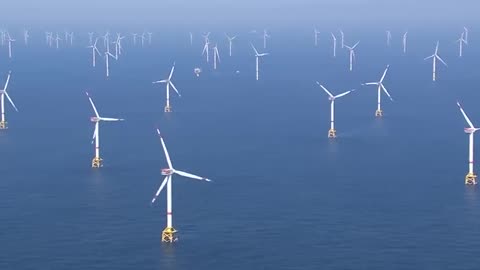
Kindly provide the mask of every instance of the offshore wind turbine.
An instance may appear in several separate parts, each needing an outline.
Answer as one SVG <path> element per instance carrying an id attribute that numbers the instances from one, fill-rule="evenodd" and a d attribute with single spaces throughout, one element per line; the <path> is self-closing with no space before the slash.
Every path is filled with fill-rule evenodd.
<path id="1" fill-rule="evenodd" d="M 406 31 L 403 36 L 402 42 L 403 44 L 403 53 L 406 54 L 407 48 L 407 39 L 408 31 Z"/>
<path id="2" fill-rule="evenodd" d="M 336 57 L 336 51 L 337 43 L 336 45 L 337 41 L 337 40 L 334 34 L 332 32 L 331 34 L 333 41 L 333 57 Z"/>
<path id="3" fill-rule="evenodd" d="M 166 85 L 166 105 L 164 109 L 164 112 L 171 112 L 170 99 L 170 87 L 169 89 L 170 85 L 178 95 L 180 97 L 181 97 L 180 93 L 171 81 L 175 66 L 175 62 L 174 62 L 169 75 L 167 79 L 151 82 L 154 84 L 161 83 L 165 83 Z"/>
<path id="4" fill-rule="evenodd" d="M 378 86 L 377 91 L 377 109 L 375 113 L 376 118 L 377 117 L 381 117 L 383 116 L 383 112 L 381 108 L 381 91 L 383 90 L 388 97 L 389 97 L 392 102 L 393 100 L 391 96 L 384 86 L 383 83 L 383 81 L 385 77 L 389 67 L 389 65 L 387 65 L 387 66 L 380 80 L 381 81 L 375 82 L 364 83 L 363 85 L 376 85 Z"/>
<path id="5" fill-rule="evenodd" d="M 268 34 L 266 29 L 264 29 L 263 34 L 263 41 L 264 49 L 266 49 L 267 44 L 266 42 L 267 38 L 270 38 L 270 35 Z"/>
<path id="6" fill-rule="evenodd" d="M 172 243 L 178 240 L 177 235 L 176 237 L 177 230 L 174 229 L 172 219 L 172 178 L 174 174 L 192 179 L 210 182 L 211 180 L 207 178 L 202 177 L 186 172 L 174 169 L 169 154 L 162 136 L 158 128 L 156 133 L 159 135 L 160 139 L 165 155 L 168 166 L 168 168 L 162 169 L 161 174 L 165 176 L 165 177 L 156 193 L 152 199 L 151 204 L 153 204 L 165 186 L 167 187 L 167 223 L 166 227 L 162 232 L 162 242 Z"/>
<path id="7" fill-rule="evenodd" d="M 233 40 L 237 37 L 235 36 L 231 37 L 226 34 L 225 34 L 229 42 L 229 56 L 232 56 L 232 46 Z"/>
<path id="8" fill-rule="evenodd" d="M 468 134 L 469 134 L 469 170 L 465 178 L 465 184 L 468 185 L 476 185 L 477 183 L 476 178 L 478 177 L 476 176 L 473 170 L 474 154 L 474 133 L 478 130 L 480 129 L 480 128 L 476 128 L 466 114 L 463 109 L 459 102 L 457 100 L 457 104 L 460 109 L 460 110 L 469 126 L 470 127 L 464 128 L 464 132 Z"/>
<path id="9" fill-rule="evenodd" d="M 105 59 L 106 63 L 106 76 L 108 79 L 109 75 L 109 57 L 111 57 L 115 59 L 117 59 L 116 56 L 112 55 L 109 51 L 107 45 L 107 49 L 105 53 L 104 54 Z"/>
<path id="10" fill-rule="evenodd" d="M 342 93 L 335 96 L 322 85 L 317 81 L 317 84 L 326 92 L 329 97 L 329 99 L 331 102 L 331 115 L 330 128 L 328 132 L 328 138 L 336 138 L 336 131 L 334 125 L 334 109 L 335 99 L 342 97 L 356 90 L 353 89 Z"/>
<path id="11" fill-rule="evenodd" d="M 343 49 L 345 45 L 344 44 L 344 32 L 340 29 L 339 31 L 341 35 L 341 48 Z"/>
<path id="12" fill-rule="evenodd" d="M 256 61 L 256 79 L 258 82 L 259 78 L 259 58 L 270 54 L 268 53 L 262 53 L 260 54 L 253 45 L 252 43 L 251 45 L 255 53 Z"/>
<path id="13" fill-rule="evenodd" d="M 346 47 L 349 51 L 349 70 L 352 71 L 353 67 L 353 62 L 355 59 L 355 54 L 354 50 L 355 48 L 359 43 L 359 41 L 351 47 L 346 45 L 343 46 Z"/>
<path id="14" fill-rule="evenodd" d="M 98 38 L 96 38 L 94 43 L 90 46 L 86 47 L 92 49 L 92 66 L 95 67 L 96 65 L 96 54 L 97 52 L 100 57 L 101 55 L 101 54 L 97 47 L 96 48 L 97 41 L 98 43 Z"/>
<path id="15" fill-rule="evenodd" d="M 93 45 L 93 35 L 94 33 L 93 32 L 89 32 L 88 34 L 89 38 L 89 44 L 92 45 Z"/>
<path id="16" fill-rule="evenodd" d="M 12 42 L 15 42 L 16 40 L 11 38 L 10 34 L 8 33 L 7 32 L 8 44 L 8 50 L 10 60 L 12 57 Z"/>
<path id="17" fill-rule="evenodd" d="M 99 123 L 102 121 L 108 122 L 117 121 L 123 121 L 124 119 L 101 117 L 98 112 L 93 101 L 88 92 L 86 92 L 88 98 L 94 111 L 95 114 L 96 115 L 90 118 L 91 122 L 95 123 L 95 128 L 92 140 L 92 144 L 93 144 L 93 140 L 95 140 L 95 155 L 93 159 L 92 160 L 92 168 L 98 168 L 102 167 L 102 163 L 103 159 L 100 158 L 100 153 L 99 132 Z"/>
<path id="18" fill-rule="evenodd" d="M 25 29 L 24 30 L 24 41 L 25 45 L 28 45 L 29 33 L 29 31 Z"/>
<path id="19" fill-rule="evenodd" d="M 3 89 L 1 90 L 0 91 L 1 114 L 0 129 L 7 129 L 7 124 L 5 116 L 5 108 L 4 99 L 6 96 L 9 102 L 15 110 L 15 111 L 19 112 L 17 108 L 10 97 L 7 92 L 7 89 L 11 74 L 11 71 L 9 71 L 6 82 Z"/>
<path id="20" fill-rule="evenodd" d="M 390 46 L 392 35 L 391 36 L 391 31 L 389 30 L 386 31 L 386 36 L 387 40 L 386 43 L 387 41 L 387 46 Z"/>
<path id="21" fill-rule="evenodd" d="M 147 32 L 148 38 L 148 44 L 151 45 L 152 41 L 152 34 L 154 33 L 150 32 Z"/>
<path id="22" fill-rule="evenodd" d="M 438 51 L 439 43 L 437 40 L 437 42 L 434 54 L 423 59 L 425 60 L 429 60 L 427 59 L 433 58 L 432 76 L 432 80 L 435 81 L 436 81 L 436 62 L 437 58 L 440 62 L 442 62 L 446 67 L 447 65 L 439 55 L 438 57 Z"/>
<path id="23" fill-rule="evenodd" d="M 468 28 L 466 27 L 464 27 L 464 31 L 465 35 L 464 34 L 465 41 L 468 45 Z"/>
<path id="24" fill-rule="evenodd" d="M 210 45 L 208 37 L 205 37 L 205 43 L 202 53 L 202 55 L 206 55 L 206 61 L 208 64 L 209 60 L 209 43 Z"/>
<path id="25" fill-rule="evenodd" d="M 317 46 L 318 46 L 318 34 L 320 33 L 315 27 L 314 32 L 314 45 Z"/>
<path id="26" fill-rule="evenodd" d="M 217 45 L 217 43 L 213 49 L 214 64 L 214 68 L 216 71 L 217 63 L 217 58 L 219 63 L 220 62 L 220 58 L 218 49 Z"/>
<path id="27" fill-rule="evenodd" d="M 459 43 L 459 57 L 462 57 L 463 53 L 463 44 L 467 45 L 467 41 L 464 38 L 464 36 L 465 32 L 462 32 L 460 38 L 457 40 L 455 41 Z"/>
<path id="28" fill-rule="evenodd" d="M 132 34 L 133 38 L 133 45 L 136 46 L 137 39 L 137 35 L 139 34 L 136 33 L 134 33 Z"/>

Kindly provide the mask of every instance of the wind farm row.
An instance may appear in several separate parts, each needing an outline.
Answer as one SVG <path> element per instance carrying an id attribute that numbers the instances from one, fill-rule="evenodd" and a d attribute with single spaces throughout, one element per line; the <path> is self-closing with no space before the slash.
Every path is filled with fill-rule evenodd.
<path id="1" fill-rule="evenodd" d="M 112 34 L 108 32 L 102 35 L 92 32 L 76 35 L 72 32 L 66 32 L 62 35 L 52 32 L 45 32 L 45 45 L 54 50 L 72 47 L 79 43 L 89 54 L 88 61 L 94 69 L 99 69 L 99 58 L 103 63 L 105 70 L 105 78 L 112 79 L 110 70 L 112 63 L 117 63 L 123 57 L 130 46 L 140 47 L 153 46 L 153 33 L 145 31 L 141 34 L 133 33 L 126 36 L 120 33 Z M 162 191 L 166 188 L 167 202 L 167 224 L 162 233 L 162 242 L 174 242 L 178 240 L 177 231 L 173 225 L 172 216 L 172 176 L 177 175 L 196 180 L 210 182 L 210 179 L 186 172 L 174 169 L 170 156 L 160 129 L 155 129 L 161 143 L 166 159 L 167 167 L 161 170 L 161 174 L 165 176 L 151 202 L 153 204 Z M 198 49 L 198 55 L 202 56 L 207 65 L 212 65 L 213 70 L 221 69 L 220 60 L 227 56 L 231 57 L 236 54 L 235 47 L 239 35 L 219 34 L 228 51 L 222 58 L 219 46 L 219 42 L 211 41 L 210 31 L 201 35 L 202 47 Z M 90 92 L 85 92 L 94 113 L 90 120 L 94 125 L 92 140 L 94 147 L 94 156 L 91 162 L 91 167 L 97 169 L 103 167 L 103 161 L 100 151 L 100 124 L 106 122 L 121 122 L 126 120 L 122 118 L 103 117 L 99 112 Z M 254 45 L 255 41 L 251 39 L 244 42 L 251 52 L 247 57 L 255 58 L 255 71 L 251 70 L 251 80 L 261 81 L 260 62 L 264 59 L 273 56 L 269 50 L 268 41 L 273 36 L 265 29 L 260 35 L 254 30 L 244 35 L 253 35 L 262 40 L 262 46 Z M 335 101 L 341 98 L 358 94 L 358 89 L 351 89 L 346 91 L 336 90 L 340 88 L 333 85 L 326 85 L 324 81 L 312 80 L 312 84 L 325 93 L 330 103 L 330 126 L 328 130 L 327 137 L 332 140 L 338 140 L 335 122 Z M 336 36 L 333 32 L 329 33 L 331 37 L 331 57 L 336 58 L 340 48 L 348 54 L 348 66 L 345 62 L 347 72 L 354 71 L 357 54 L 356 50 L 362 46 L 359 40 L 349 46 L 345 41 L 345 34 L 341 29 Z M 395 101 L 385 85 L 385 80 L 391 64 L 386 62 L 382 73 L 378 74 L 378 80 L 364 82 L 358 85 L 368 87 L 374 86 L 377 91 L 377 104 L 374 116 L 378 118 L 385 116 L 382 106 L 382 94 L 386 95 L 390 101 Z M 474 171 L 473 138 L 475 132 L 480 129 L 474 126 L 459 102 L 457 102 L 460 112 L 469 126 L 464 130 L 469 136 L 469 169 L 465 179 L 465 185 L 477 185 L 477 176 Z M 151 82 L 152 88 L 158 85 L 165 85 L 165 99 L 164 112 L 169 114 L 174 112 L 171 102 L 171 89 L 178 97 L 182 96 L 174 83 L 174 76 L 177 62 L 173 62 L 168 75 Z M 5 98 L 17 113 L 17 107 L 9 94 L 8 88 L 10 80 L 15 71 L 8 71 L 4 87 L 0 90 L 1 114 L 0 129 L 4 131 L 8 129 L 5 111 Z M 0 31 L 0 45 L 7 48 L 8 61 L 15 61 L 15 44 L 17 40 L 7 31 Z M 437 82 L 437 61 L 447 66 L 446 62 L 439 54 L 440 41 L 437 41 L 432 55 L 425 57 L 424 60 L 432 60 L 432 81 Z M 468 29 L 464 28 L 458 40 L 458 56 L 463 57 L 464 46 L 468 44 Z M 23 46 L 33 46 L 30 42 L 30 34 L 29 30 L 23 30 Z M 402 35 L 402 53 L 407 55 L 408 31 Z M 313 46 L 319 46 L 319 37 L 321 32 L 315 28 L 313 32 Z M 185 41 L 195 50 L 193 39 L 194 34 L 190 32 L 185 37 Z M 392 43 L 392 31 L 386 30 L 386 46 L 390 47 Z M 201 75 L 202 70 L 198 67 L 193 70 L 197 77 Z M 131 41 L 125 46 L 126 39 Z M 340 40 L 337 45 L 337 36 Z"/>

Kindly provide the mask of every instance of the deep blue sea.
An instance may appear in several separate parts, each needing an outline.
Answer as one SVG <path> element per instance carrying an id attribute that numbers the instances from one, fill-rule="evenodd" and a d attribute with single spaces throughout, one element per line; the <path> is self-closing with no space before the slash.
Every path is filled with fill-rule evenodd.
<path id="1" fill-rule="evenodd" d="M 195 32 L 192 47 L 187 33 L 154 33 L 152 45 L 133 46 L 130 33 L 123 42 L 125 51 L 118 61 L 111 60 L 110 78 L 106 79 L 103 58 L 97 58 L 97 68 L 92 67 L 87 31 L 77 33 L 73 48 L 62 43 L 59 49 L 46 47 L 43 31 L 31 32 L 31 44 L 25 48 L 18 30 L 13 60 L 7 60 L 7 47 L 0 47 L 0 85 L 12 69 L 8 92 L 19 109 L 18 113 L 7 103 L 8 130 L 0 132 L 0 269 L 117 269 L 213 270 L 217 269 L 478 269 L 480 262 L 480 192 L 477 187 L 463 185 L 468 166 L 468 137 L 463 130 L 466 124 L 456 104 L 458 99 L 474 123 L 480 126 L 480 93 L 477 60 L 480 56 L 477 36 L 471 30 L 463 58 L 459 58 L 456 40 L 463 28 L 432 32 L 409 32 L 407 55 L 402 54 L 400 30 L 393 32 L 392 46 L 387 48 L 385 31 L 345 31 L 345 43 L 351 45 L 359 40 L 353 72 L 348 72 L 348 51 L 337 47 L 337 58 L 332 57 L 330 30 L 321 32 L 318 47 L 314 47 L 312 30 L 295 33 L 273 29 L 265 51 L 260 36 L 243 31 L 233 43 L 233 57 L 228 57 L 228 42 L 222 31 L 212 32 L 210 40 L 218 45 L 222 57 L 217 70 L 201 56 L 203 42 L 199 32 Z M 162 193 L 154 206 L 149 205 L 163 178 L 159 171 L 167 166 L 156 130 L 161 129 L 175 168 L 211 178 L 210 184 L 175 176 L 173 180 L 173 221 L 180 240 L 173 244 L 162 243 L 159 238 L 166 223 L 166 194 Z M 94 126 L 89 120 L 93 113 L 85 93 L 88 89 L 102 116 L 126 118 L 124 122 L 100 124 L 101 152 L 105 167 L 97 169 L 90 168 L 94 150 L 91 140 Z M 328 139 L 330 106 L 326 94 L 316 85 L 317 80 L 335 93 L 355 88 L 356 92 L 336 101 L 336 125 L 338 136 L 335 140 Z M 388 63 L 390 68 L 384 82 L 395 102 L 383 97 L 384 118 L 375 119 L 377 89 L 360 83 L 378 81 Z M 166 78 L 174 61 L 177 65 L 172 80 L 183 96 L 178 98 L 172 91 L 173 113 L 164 113 L 165 86 L 151 83 Z M 449 66 L 438 65 L 437 82 L 431 80 L 432 62 L 422 60 L 433 53 L 436 40 L 440 40 L 439 54 Z M 255 82 L 255 58 L 250 42 L 261 52 L 271 53 L 260 60 L 260 80 Z M 198 79 L 193 72 L 194 67 L 201 67 L 203 71 Z"/>

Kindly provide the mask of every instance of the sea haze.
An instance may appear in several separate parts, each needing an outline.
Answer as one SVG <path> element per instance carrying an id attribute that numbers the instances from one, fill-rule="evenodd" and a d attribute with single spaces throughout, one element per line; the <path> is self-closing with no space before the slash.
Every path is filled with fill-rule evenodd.
<path id="1" fill-rule="evenodd" d="M 154 33 L 152 45 L 133 46 L 130 33 L 124 41 L 125 54 L 110 63 L 110 78 L 106 79 L 103 58 L 97 57 L 97 68 L 92 67 L 87 31 L 78 32 L 73 48 L 64 44 L 58 49 L 46 47 L 43 31 L 31 32 L 31 45 L 26 48 L 18 37 L 13 50 L 14 60 L 8 60 L 6 47 L 0 47 L 0 85 L 12 69 L 8 92 L 20 110 L 17 114 L 7 103 L 8 130 L 0 132 L 0 269 L 435 269 L 476 269 L 480 262 L 476 252 L 480 249 L 480 196 L 477 188 L 463 185 L 468 166 L 468 136 L 462 131 L 466 124 L 456 104 L 459 100 L 474 123 L 480 125 L 477 59 L 480 55 L 476 36 L 472 30 L 462 59 L 454 42 L 463 29 L 432 33 L 409 31 L 407 55 L 402 54 L 401 31 L 393 31 L 392 47 L 387 47 L 385 31 L 356 31 L 345 29 L 345 44 L 352 45 L 359 40 L 353 72 L 348 72 L 348 51 L 340 48 L 340 35 L 335 31 L 338 40 L 337 57 L 333 59 L 330 31 L 321 31 L 318 48 L 313 46 L 313 30 L 291 34 L 280 29 L 271 29 L 266 51 L 259 34 L 250 34 L 247 29 L 233 43 L 233 57 L 228 57 L 228 43 L 222 31 L 212 32 L 210 40 L 219 47 L 221 60 L 216 71 L 201 55 L 203 44 L 201 32 L 194 32 L 193 47 L 189 43 L 188 33 Z M 173 220 L 180 240 L 172 245 L 159 242 L 166 223 L 165 192 L 152 207 L 149 202 L 162 181 L 160 170 L 167 166 L 156 130 L 161 129 L 175 168 L 211 178 L 213 182 L 200 182 L 173 176 Z M 94 149 L 91 140 L 94 125 L 88 120 L 94 113 L 84 92 L 88 90 L 102 116 L 126 118 L 125 122 L 101 123 L 100 132 L 103 169 L 90 169 Z M 326 94 L 316 85 L 317 80 L 335 94 L 352 89 L 357 91 L 336 101 L 337 140 L 328 140 L 330 106 Z M 390 67 L 384 82 L 394 101 L 382 96 L 383 119 L 375 119 L 376 88 L 360 84 L 378 80 L 388 63 Z M 165 86 L 151 83 L 167 77 L 174 61 L 176 68 L 172 79 L 182 96 L 171 95 L 172 113 L 164 114 Z M 439 53 L 449 66 L 438 65 L 437 82 L 431 80 L 432 62 L 422 60 L 433 53 L 437 39 L 440 43 Z M 250 42 L 261 52 L 271 53 L 260 60 L 260 80 L 255 82 L 255 58 Z M 193 72 L 195 66 L 203 69 L 198 79 Z"/>

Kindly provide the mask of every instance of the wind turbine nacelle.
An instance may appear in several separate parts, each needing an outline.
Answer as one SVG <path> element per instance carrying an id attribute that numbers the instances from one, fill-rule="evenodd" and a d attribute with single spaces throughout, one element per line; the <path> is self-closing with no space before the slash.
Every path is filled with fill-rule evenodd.
<path id="1" fill-rule="evenodd" d="M 335 97 L 329 97 L 328 99 L 331 101 L 335 100 Z"/>
<path id="2" fill-rule="evenodd" d="M 90 117 L 90 121 L 92 122 L 96 122 L 95 123 L 100 121 L 101 120 L 97 117 Z"/>
<path id="3" fill-rule="evenodd" d="M 161 171 L 162 176 L 163 175 L 171 175 L 175 172 L 171 169 L 167 168 L 163 169 Z"/>
<path id="4" fill-rule="evenodd" d="M 477 130 L 474 128 L 464 128 L 464 132 L 468 134 L 471 134 L 475 132 Z"/>

